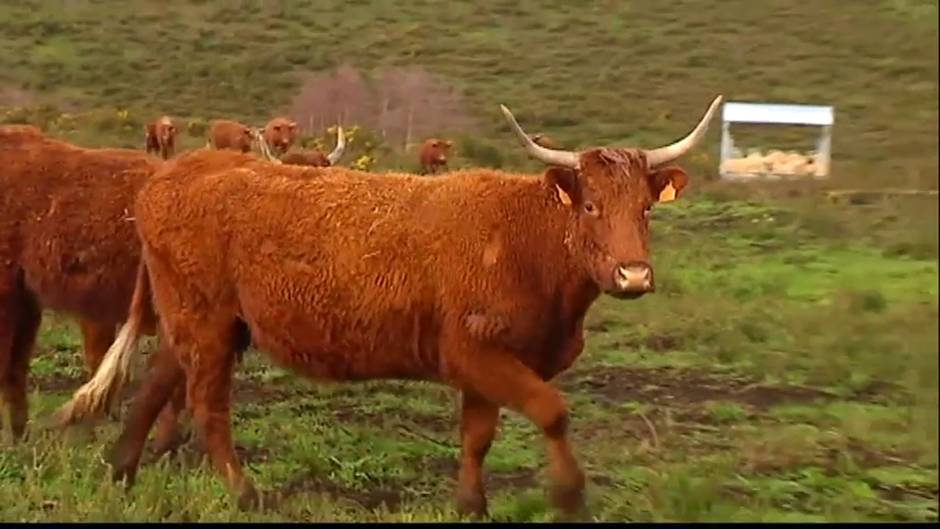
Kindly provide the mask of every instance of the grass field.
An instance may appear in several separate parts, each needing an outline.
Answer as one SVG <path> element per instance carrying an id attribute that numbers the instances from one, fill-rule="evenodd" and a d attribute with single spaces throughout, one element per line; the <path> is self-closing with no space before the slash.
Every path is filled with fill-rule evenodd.
<path id="1" fill-rule="evenodd" d="M 659 292 L 636 301 L 600 300 L 589 313 L 586 352 L 558 382 L 572 406 L 572 439 L 589 478 L 589 513 L 601 521 L 938 521 L 938 212 L 936 196 L 829 203 L 820 192 L 824 187 L 938 187 L 936 1 L 842 1 L 752 0 L 598 1 L 593 2 L 417 0 L 392 7 L 376 0 L 315 2 L 130 2 L 92 1 L 3 3 L 0 10 L 0 93 L 9 99 L 4 121 L 31 121 L 79 144 L 140 146 L 142 122 L 163 111 L 193 122 L 226 116 L 258 122 L 287 108 L 300 86 L 298 74 L 348 63 L 367 71 L 382 66 L 420 65 L 464 92 L 474 126 L 458 137 L 457 166 L 490 165 L 537 170 L 517 149 L 498 113 L 498 103 L 509 104 L 525 128 L 547 132 L 567 146 L 666 142 L 689 130 L 716 92 L 731 99 L 835 104 L 834 177 L 829 183 L 735 185 L 716 182 L 717 132 L 685 162 L 695 178 L 687 196 L 654 210 L 652 247 Z M 45 321 L 31 374 L 31 437 L 0 452 L 0 519 L 7 521 L 367 521 L 452 520 L 458 449 L 456 395 L 438 385 L 388 382 L 317 386 L 271 366 L 260 352 L 250 352 L 237 374 L 234 417 L 238 451 L 259 487 L 280 497 L 270 512 L 239 513 L 207 463 L 194 460 L 192 449 L 142 466 L 137 485 L 128 493 L 108 479 L 107 450 L 119 431 L 116 422 L 55 434 L 39 430 L 42 420 L 84 380 L 75 322 L 51 313 Z M 501 430 L 485 465 L 494 520 L 548 520 L 553 514 L 543 496 L 545 455 L 540 433 L 518 415 L 504 411 Z M 378 168 L 409 167 L 404 154 L 373 136 Z"/>

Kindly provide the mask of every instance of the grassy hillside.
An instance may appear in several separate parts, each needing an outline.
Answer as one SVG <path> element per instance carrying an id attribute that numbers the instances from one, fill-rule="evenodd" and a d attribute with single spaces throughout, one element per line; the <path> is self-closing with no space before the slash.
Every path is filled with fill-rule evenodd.
<path id="1" fill-rule="evenodd" d="M 517 163 L 521 161 L 498 109 L 499 102 L 509 105 L 527 128 L 545 131 L 571 147 L 602 144 L 657 144 L 685 133 L 717 92 L 731 100 L 833 104 L 837 110 L 834 146 L 834 171 L 845 180 L 876 178 L 892 185 L 937 182 L 937 2 L 915 0 L 861 1 L 848 10 L 844 1 L 746 0 L 676 0 L 667 4 L 654 0 L 572 2 L 523 0 L 418 0 L 397 5 L 375 1 L 120 2 L 72 0 L 59 2 L 27 1 L 0 5 L 0 82 L 67 110 L 126 108 L 140 122 L 164 111 L 185 118 L 229 117 L 260 122 L 287 109 L 305 74 L 347 64 L 369 73 L 380 66 L 421 67 L 467 97 L 466 113 L 478 123 L 473 132 Z M 125 136 L 75 134 L 88 143 L 141 144 L 137 122 Z M 713 132 L 707 160 L 701 160 L 701 170 L 715 165 L 718 132 Z"/>
<path id="2" fill-rule="evenodd" d="M 427 116 L 422 134 L 456 137 L 459 164 L 539 170 L 520 152 L 497 109 L 507 103 L 528 130 L 545 132 L 567 147 L 666 143 L 687 131 L 719 91 L 731 100 L 834 104 L 834 180 L 820 184 L 726 184 L 715 182 L 719 126 L 713 125 L 707 144 L 683 162 L 693 171 L 693 190 L 682 200 L 655 209 L 652 242 L 659 292 L 633 302 L 603 299 L 589 313 L 586 352 L 559 382 L 572 406 L 574 444 L 588 475 L 590 514 L 602 521 L 938 521 L 938 216 L 936 196 L 829 203 L 819 187 L 938 187 L 937 2 L 917 0 L 721 0 L 600 0 L 578 3 L 555 0 L 460 0 L 272 2 L 67 1 L 0 3 L 0 119 L 31 122 L 81 144 L 141 147 L 143 122 L 165 112 L 188 123 L 187 147 L 199 146 L 205 120 L 224 116 L 256 123 L 295 109 L 299 93 L 309 94 L 304 107 L 337 111 L 335 101 L 367 100 L 356 83 L 309 83 L 309 74 L 359 71 L 366 77 L 420 67 L 438 83 L 417 95 L 439 102 L 448 87 L 463 94 L 455 110 Z M 33 365 L 31 439 L 0 453 L 0 519 L 41 521 L 454 520 L 452 496 L 459 448 L 455 395 L 438 385 L 390 382 L 316 386 L 275 368 L 259 353 L 249 354 L 236 376 L 234 427 L 239 453 L 260 488 L 281 497 L 268 513 L 238 513 L 208 463 L 192 461 L 193 450 L 142 465 L 138 484 L 129 494 L 110 482 L 104 458 L 119 429 L 113 423 L 60 435 L 40 431 L 41 421 L 81 383 L 80 340 L 73 320 L 49 313 Z M 538 431 L 515 413 L 503 412 L 503 425 L 486 464 L 493 517 L 500 520 L 543 520 L 553 515 L 543 497 L 545 455 Z M 372 148 L 379 168 L 414 167 L 399 141 L 367 127 L 358 133 L 350 158 Z M 349 126 L 375 117 L 353 107 Z M 310 132 L 324 142 L 326 116 Z M 753 141 L 768 140 L 770 132 L 754 131 Z M 784 132 L 781 141 L 798 141 L 797 133 Z"/>

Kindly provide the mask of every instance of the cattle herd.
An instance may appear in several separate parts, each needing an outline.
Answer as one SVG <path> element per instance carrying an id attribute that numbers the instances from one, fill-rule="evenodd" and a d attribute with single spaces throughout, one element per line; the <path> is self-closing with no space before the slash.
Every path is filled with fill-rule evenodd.
<path id="1" fill-rule="evenodd" d="M 455 503 L 460 512 L 480 516 L 488 511 L 481 466 L 497 430 L 500 407 L 521 413 L 542 431 L 547 444 L 551 502 L 565 514 L 582 510 L 585 480 L 568 439 L 568 407 L 551 380 L 572 365 L 584 347 L 584 315 L 601 294 L 632 300 L 656 289 L 649 253 L 649 214 L 655 203 L 674 200 L 688 184 L 688 174 L 674 162 L 699 144 L 723 97 L 717 96 L 688 136 L 659 148 L 600 147 L 570 152 L 524 132 L 506 106 L 500 108 L 522 148 L 547 166 L 543 174 L 519 174 L 487 168 L 446 169 L 449 141 L 433 138 L 425 142 L 420 159 L 424 172 L 437 172 L 435 179 L 404 173 L 358 171 L 336 165 L 346 145 L 340 128 L 334 152 L 291 150 L 298 133 L 294 121 L 276 117 L 259 130 L 225 119 L 213 122 L 206 147 L 176 153 L 177 127 L 165 116 L 147 126 L 145 149 L 83 148 L 49 136 L 29 125 L 0 126 L 0 387 L 7 431 L 20 443 L 27 428 L 27 369 L 44 308 L 78 319 L 89 380 L 54 415 L 62 428 L 113 411 L 130 375 L 141 335 L 155 336 L 158 341 L 110 454 L 114 478 L 133 482 L 150 431 L 155 429 L 154 452 L 170 451 L 182 441 L 181 418 L 190 417 L 200 445 L 242 508 L 257 507 L 259 496 L 234 453 L 230 417 L 233 372 L 250 344 L 272 361 L 312 380 L 357 381 L 384 379 L 428 380 L 448 385 L 461 394 L 460 430 L 461 450 Z"/>

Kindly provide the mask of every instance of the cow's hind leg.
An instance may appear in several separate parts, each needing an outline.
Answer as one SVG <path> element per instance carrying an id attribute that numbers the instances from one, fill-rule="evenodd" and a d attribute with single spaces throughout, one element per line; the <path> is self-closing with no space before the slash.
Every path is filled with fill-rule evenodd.
<path id="1" fill-rule="evenodd" d="M 181 428 L 180 420 L 187 408 L 186 403 L 186 386 L 185 381 L 181 381 L 173 391 L 171 404 L 166 406 L 158 418 L 157 429 L 155 436 L 154 451 L 158 455 L 164 452 L 173 450 L 185 442 L 188 436 Z M 234 344 L 236 352 L 236 364 L 242 363 L 244 354 L 251 344 L 251 337 L 249 328 L 243 321 L 239 320 L 235 327 Z M 197 442 L 193 447 L 198 451 L 205 451 L 205 447 Z"/>
<path id="2" fill-rule="evenodd" d="M 175 450 L 186 441 L 187 436 L 182 430 L 180 422 L 181 417 L 186 408 L 186 387 L 185 380 L 181 377 L 179 381 L 171 391 L 171 398 L 160 413 L 157 421 L 153 451 L 157 455 Z"/>
<path id="3" fill-rule="evenodd" d="M 459 474 L 457 492 L 457 508 L 459 513 L 464 515 L 485 516 L 488 511 L 482 477 L 482 464 L 495 436 L 499 417 L 499 407 L 471 390 L 465 390 L 462 395 L 461 432 L 461 464 Z"/>
<path id="4" fill-rule="evenodd" d="M 13 356 L 12 351 L 18 328 L 19 310 L 17 299 L 19 292 L 19 287 L 16 281 L 15 274 L 11 271 L 0 270 L 0 381 L 6 380 Z M 9 405 L 4 395 L 3 406 L 3 416 L 8 417 L 3 421 L 9 425 Z"/>
<path id="5" fill-rule="evenodd" d="M 548 445 L 552 503 L 566 514 L 575 514 L 584 508 L 584 491 L 585 479 L 574 455 L 567 436 L 568 414 L 564 401 L 559 391 L 544 381 L 515 357 L 511 352 L 492 348 L 483 348 L 472 351 L 464 351 L 456 366 L 462 383 L 470 387 L 488 401 L 507 407 L 523 414 L 543 431 Z"/>
<path id="6" fill-rule="evenodd" d="M 27 381 L 30 358 L 42 317 L 41 309 L 34 295 L 13 274 L 0 277 L 0 392 L 6 407 L 7 422 L 14 442 L 20 440 L 24 434 L 28 418 Z"/>
<path id="7" fill-rule="evenodd" d="M 124 423 L 124 428 L 112 450 L 113 478 L 118 481 L 126 478 L 129 486 L 133 483 L 138 469 L 141 455 L 149 433 L 162 409 L 169 403 L 173 390 L 184 384 L 184 372 L 175 355 L 165 340 L 161 339 L 159 348 L 152 358 L 150 368 L 131 405 Z"/>
<path id="8" fill-rule="evenodd" d="M 251 509 L 258 506 L 260 497 L 253 485 L 245 475 L 235 452 L 232 438 L 230 409 L 232 377 L 240 334 L 240 329 L 235 320 L 221 322 L 217 320 L 210 322 L 190 319 L 185 322 L 188 328 L 176 334 L 191 339 L 191 343 L 181 344 L 177 351 L 189 356 L 179 358 L 184 368 L 187 387 L 187 399 L 192 411 L 194 426 L 217 471 L 223 476 L 230 491 L 238 497 L 238 506 L 243 509 Z"/>

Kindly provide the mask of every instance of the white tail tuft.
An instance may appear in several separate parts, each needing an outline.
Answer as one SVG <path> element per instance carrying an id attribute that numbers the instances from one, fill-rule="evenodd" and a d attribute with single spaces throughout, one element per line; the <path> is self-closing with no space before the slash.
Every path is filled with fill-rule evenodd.
<path id="1" fill-rule="evenodd" d="M 55 422 L 61 426 L 72 424 L 91 418 L 111 409 L 131 375 L 130 366 L 136 347 L 140 324 L 139 318 L 131 317 L 122 327 L 114 342 L 106 353 L 94 377 L 78 389 L 71 400 L 59 408 L 55 414 Z"/>

